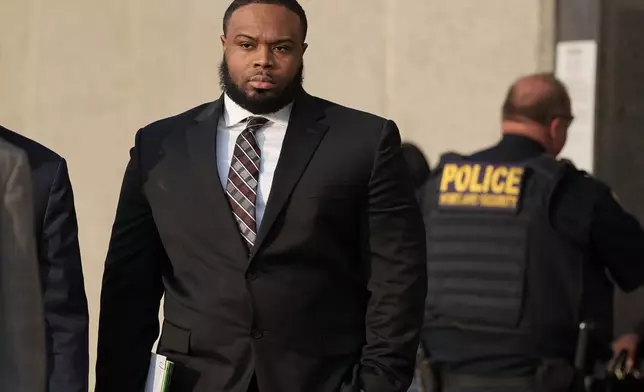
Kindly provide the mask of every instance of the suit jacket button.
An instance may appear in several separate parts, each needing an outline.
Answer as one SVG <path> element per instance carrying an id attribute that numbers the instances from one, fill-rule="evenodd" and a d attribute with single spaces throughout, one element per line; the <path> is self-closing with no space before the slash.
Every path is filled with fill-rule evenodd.
<path id="1" fill-rule="evenodd" d="M 248 280 L 249 280 L 253 281 L 257 279 L 258 276 L 257 275 L 255 272 L 248 272 L 247 275 Z"/>
<path id="2" fill-rule="evenodd" d="M 251 332 L 251 335 L 253 339 L 261 339 L 263 336 L 263 332 L 259 330 L 255 329 L 254 328 Z"/>

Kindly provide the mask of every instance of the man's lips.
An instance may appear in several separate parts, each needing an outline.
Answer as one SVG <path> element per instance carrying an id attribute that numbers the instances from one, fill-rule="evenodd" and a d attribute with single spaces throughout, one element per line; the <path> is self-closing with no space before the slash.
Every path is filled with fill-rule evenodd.
<path id="1" fill-rule="evenodd" d="M 276 83 L 266 81 L 252 80 L 249 83 L 253 88 L 258 89 L 270 89 L 274 87 Z"/>
<path id="2" fill-rule="evenodd" d="M 271 78 L 265 75 L 257 75 L 251 78 L 249 83 L 253 88 L 258 89 L 269 89 L 274 88 L 275 84 Z"/>

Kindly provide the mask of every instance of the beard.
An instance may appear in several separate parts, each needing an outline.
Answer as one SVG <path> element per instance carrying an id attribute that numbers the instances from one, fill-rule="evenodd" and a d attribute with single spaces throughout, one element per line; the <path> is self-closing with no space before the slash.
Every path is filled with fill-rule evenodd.
<path id="1" fill-rule="evenodd" d="M 298 94 L 303 90 L 303 64 L 300 68 L 292 80 L 286 85 L 280 89 L 268 91 L 257 90 L 257 94 L 252 97 L 248 96 L 242 87 L 238 86 L 233 80 L 230 74 L 225 57 L 219 66 L 220 85 L 223 92 L 227 94 L 230 98 L 241 107 L 256 115 L 273 113 L 278 111 L 293 101 Z"/>

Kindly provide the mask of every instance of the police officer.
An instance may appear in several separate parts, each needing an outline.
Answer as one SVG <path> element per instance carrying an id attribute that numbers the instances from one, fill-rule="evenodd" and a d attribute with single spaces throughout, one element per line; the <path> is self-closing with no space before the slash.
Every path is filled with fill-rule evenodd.
<path id="1" fill-rule="evenodd" d="M 624 291 L 632 291 L 644 282 L 644 233 L 636 219 L 621 208 L 606 185 L 577 169 L 569 162 L 555 159 L 565 144 L 568 128 L 573 120 L 570 99 L 562 83 L 550 74 L 535 74 L 518 79 L 509 89 L 502 111 L 503 139 L 494 146 L 469 156 L 445 155 L 427 184 L 424 207 L 427 232 L 428 270 L 429 283 L 425 326 L 422 339 L 434 364 L 438 365 L 441 390 L 451 392 L 480 391 L 570 391 L 578 385 L 579 373 L 573 368 L 580 322 L 592 321 L 594 328 L 588 351 L 588 356 L 611 355 L 613 281 Z M 594 351 L 593 347 L 604 348 L 609 353 Z"/>

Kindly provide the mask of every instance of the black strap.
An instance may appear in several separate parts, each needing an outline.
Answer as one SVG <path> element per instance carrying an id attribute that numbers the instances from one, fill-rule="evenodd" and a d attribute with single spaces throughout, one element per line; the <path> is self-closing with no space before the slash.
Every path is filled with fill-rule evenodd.
<path id="1" fill-rule="evenodd" d="M 443 168 L 446 163 L 451 162 L 456 162 L 464 160 L 465 158 L 464 156 L 459 154 L 455 152 L 446 152 L 441 155 L 439 159 L 439 162 L 435 170 L 435 173 L 439 173 Z"/>

